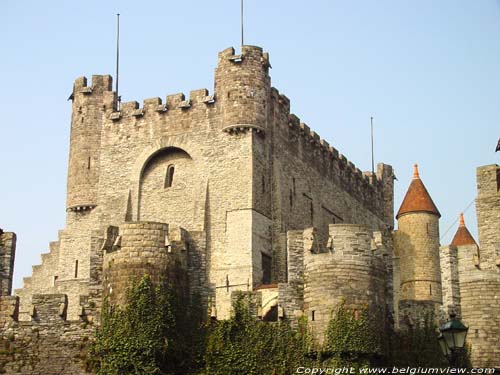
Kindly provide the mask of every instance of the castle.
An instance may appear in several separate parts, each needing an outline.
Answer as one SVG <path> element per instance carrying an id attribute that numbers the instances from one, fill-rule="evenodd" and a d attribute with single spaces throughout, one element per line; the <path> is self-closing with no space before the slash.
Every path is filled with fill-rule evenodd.
<path id="1" fill-rule="evenodd" d="M 319 342 L 335 307 L 343 300 L 354 311 L 368 305 L 378 310 L 389 324 L 401 329 L 416 324 L 424 312 L 433 312 L 443 320 L 451 307 L 469 328 L 468 341 L 471 345 L 474 366 L 500 366 L 500 236 L 500 167 L 494 164 L 477 169 L 478 195 L 476 203 L 479 227 L 479 246 L 461 222 L 452 244 L 439 247 L 439 212 L 415 168 L 414 177 L 397 215 L 398 229 L 394 231 L 393 169 L 388 165 L 379 163 L 376 173 L 362 172 L 291 112 L 289 99 L 271 86 L 269 55 L 259 47 L 243 46 L 239 55 L 231 47 L 219 53 L 213 95 L 205 89 L 191 91 L 188 99 L 182 93 L 144 100 L 142 107 L 136 101 L 119 104 L 109 75 L 78 78 L 73 85 L 69 165 L 67 184 L 67 215 L 65 227 L 22 286 L 11 295 L 16 236 L 10 232 L 0 233 L 0 334 L 10 349 L 23 347 L 25 351 L 5 350 L 0 354 L 0 363 L 8 374 L 62 373 L 84 374 L 78 343 L 92 335 L 104 295 L 120 305 L 130 279 L 148 273 L 155 282 L 167 276 L 193 296 L 199 296 L 208 316 L 217 319 L 229 318 L 234 291 L 251 293 L 256 305 L 256 314 L 264 320 L 295 319 L 305 314 Z"/>

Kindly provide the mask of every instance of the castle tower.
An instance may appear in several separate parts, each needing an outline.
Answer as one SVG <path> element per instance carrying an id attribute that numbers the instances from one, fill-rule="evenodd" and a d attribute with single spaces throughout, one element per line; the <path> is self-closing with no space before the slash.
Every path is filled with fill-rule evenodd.
<path id="1" fill-rule="evenodd" d="M 399 260 L 399 300 L 398 305 L 400 324 L 408 323 L 413 324 L 427 313 L 437 311 L 437 307 L 442 303 L 441 276 L 439 252 L 439 219 L 441 215 L 438 210 L 419 176 L 418 166 L 415 164 L 413 179 L 396 217 L 398 221 L 398 229 L 395 233 L 395 253 Z"/>
<path id="2" fill-rule="evenodd" d="M 228 48 L 218 54 L 218 65 L 215 72 L 215 94 L 218 106 L 222 111 L 222 122 L 223 130 L 228 132 L 248 130 L 259 132 L 264 132 L 267 126 L 268 105 L 271 91 L 270 78 L 268 72 L 270 67 L 268 54 L 263 52 L 262 48 L 254 46 L 242 46 L 241 54 L 235 55 L 234 48 Z"/>
<path id="3" fill-rule="evenodd" d="M 500 227 L 500 167 L 496 165 L 488 165 L 477 168 L 477 179 L 478 195 L 476 201 L 479 235 L 479 248 L 462 221 L 453 239 L 451 247 L 456 249 L 458 261 L 458 283 L 460 295 L 461 321 L 470 328 L 466 341 L 471 345 L 471 356 L 473 367 L 500 367 L 500 353 L 498 349 L 498 340 L 500 336 Z"/>
<path id="4" fill-rule="evenodd" d="M 93 75 L 91 86 L 87 86 L 87 80 L 84 76 L 79 78 L 74 82 L 73 92 L 70 98 L 73 102 L 72 109 L 70 145 L 67 186 L 67 203 L 66 207 L 68 211 L 85 211 L 97 206 L 97 193 L 99 178 L 99 165 L 101 130 L 106 109 L 111 109 L 114 104 L 115 95 L 112 91 L 112 78 L 108 75 Z"/>
<path id="5" fill-rule="evenodd" d="M 464 255 L 472 260 L 471 264 L 478 261 L 478 246 L 465 224 L 463 213 L 460 213 L 459 226 L 454 236 L 450 245 L 440 247 L 440 260 L 442 283 L 442 293 L 443 301 L 442 316 L 445 320 L 452 310 L 460 320 L 462 316 L 461 309 L 461 302 L 459 282 L 459 258 L 464 259 Z M 464 249 L 458 253 L 458 248 Z"/>

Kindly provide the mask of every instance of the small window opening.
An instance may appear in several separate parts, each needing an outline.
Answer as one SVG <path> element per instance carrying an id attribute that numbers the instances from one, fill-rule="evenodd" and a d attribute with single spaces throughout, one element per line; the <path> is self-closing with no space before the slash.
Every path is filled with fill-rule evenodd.
<path id="1" fill-rule="evenodd" d="M 311 320 L 314 321 L 315 321 L 315 310 L 312 310 L 311 313 Z"/>
<path id="2" fill-rule="evenodd" d="M 76 260 L 75 263 L 75 268 L 74 277 L 77 278 L 78 276 L 78 262 L 80 261 Z"/>
<path id="3" fill-rule="evenodd" d="M 171 187 L 173 183 L 173 181 L 175 166 L 173 165 L 169 165 L 167 169 L 164 187 L 167 188 Z"/>
<path id="4" fill-rule="evenodd" d="M 54 276 L 53 279 L 53 286 L 55 286 L 57 279 L 58 281 L 58 276 Z"/>
<path id="5" fill-rule="evenodd" d="M 293 194 L 292 189 L 290 189 L 289 198 L 290 203 L 290 207 L 293 207 Z"/>
<path id="6" fill-rule="evenodd" d="M 262 187 L 262 192 L 264 195 L 265 191 L 265 179 L 263 175 L 262 177 L 261 183 Z"/>
<path id="7" fill-rule="evenodd" d="M 432 284 L 429 284 L 429 294 L 432 295 Z"/>
<path id="8" fill-rule="evenodd" d="M 313 224 L 314 218 L 314 209 L 312 201 L 310 204 L 310 214 L 311 224 Z"/>
<path id="9" fill-rule="evenodd" d="M 262 283 L 265 284 L 270 284 L 271 282 L 271 274 L 272 258 L 266 254 L 262 253 L 261 252 L 262 258 L 262 272 L 263 270 Z"/>
<path id="10" fill-rule="evenodd" d="M 91 157 L 88 157 L 87 169 L 90 169 L 91 167 Z"/>

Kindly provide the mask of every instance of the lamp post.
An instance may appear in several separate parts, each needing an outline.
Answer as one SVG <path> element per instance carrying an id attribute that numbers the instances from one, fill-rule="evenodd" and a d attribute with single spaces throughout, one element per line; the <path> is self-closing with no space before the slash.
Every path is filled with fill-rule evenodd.
<path id="1" fill-rule="evenodd" d="M 456 314 L 453 312 L 449 313 L 450 319 L 441 326 L 439 327 L 440 333 L 438 339 L 441 349 L 453 368 L 459 367 L 458 366 L 459 355 L 462 353 L 468 329 L 460 320 L 456 319 Z"/>

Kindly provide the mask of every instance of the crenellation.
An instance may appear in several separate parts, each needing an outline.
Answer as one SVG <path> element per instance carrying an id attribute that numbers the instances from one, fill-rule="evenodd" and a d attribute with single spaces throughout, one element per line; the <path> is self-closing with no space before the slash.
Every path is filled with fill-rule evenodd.
<path id="1" fill-rule="evenodd" d="M 128 116 L 133 115 L 134 112 L 138 109 L 139 109 L 139 103 L 136 101 L 131 101 L 127 102 L 122 102 L 120 106 L 120 111 L 122 116 Z"/>
<path id="2" fill-rule="evenodd" d="M 185 95 L 182 93 L 177 93 L 175 94 L 171 94 L 166 96 L 166 100 L 165 102 L 168 108 L 175 109 L 175 108 L 179 108 L 180 104 L 186 100 Z"/>
<path id="3" fill-rule="evenodd" d="M 159 97 L 154 97 L 152 98 L 148 98 L 143 100 L 143 107 L 146 112 L 150 112 L 149 111 L 153 112 L 157 110 L 158 106 L 162 105 L 162 99 Z"/>
<path id="4" fill-rule="evenodd" d="M 79 374 L 72 359 L 77 351 L 71 344 L 90 334 L 99 323 L 103 297 L 121 305 L 130 282 L 148 273 L 156 285 L 167 279 L 189 300 L 198 299 L 206 316 L 223 320 L 231 315 L 231 301 L 240 292 L 254 305 L 254 313 L 265 321 L 289 317 L 294 325 L 305 314 L 319 341 L 335 308 L 344 301 L 348 308 L 358 312 L 368 305 L 371 313 L 380 314 L 381 324 L 398 328 L 418 323 L 419 314 L 446 310 L 447 305 L 461 309 L 463 318 L 484 342 L 470 340 L 481 353 L 472 356 L 481 365 L 500 334 L 485 323 L 498 315 L 500 251 L 498 233 L 500 171 L 498 165 L 479 167 L 477 208 L 481 250 L 449 247 L 439 249 L 439 211 L 398 213 L 399 227 L 394 233 L 394 172 L 391 166 L 379 163 L 376 172 L 363 172 L 290 110 L 290 99 L 271 86 L 269 55 L 257 46 L 242 46 L 240 55 L 231 47 L 219 53 L 212 96 L 206 88 L 190 91 L 188 100 L 182 93 L 148 99 L 119 103 L 109 75 L 93 75 L 90 86 L 84 76 L 76 79 L 73 87 L 66 227 L 32 271 L 14 297 L 10 297 L 5 270 L 13 255 L 4 255 L 6 233 L 0 232 L 1 266 L 0 325 L 16 333 L 15 345 L 24 346 L 41 358 L 47 358 L 46 341 L 65 364 L 60 373 Z M 39 340 L 27 334 L 35 327 L 40 330 Z M 35 365 L 37 373 L 52 373 L 40 364 Z M 493 302 L 485 305 L 482 296 Z"/>

